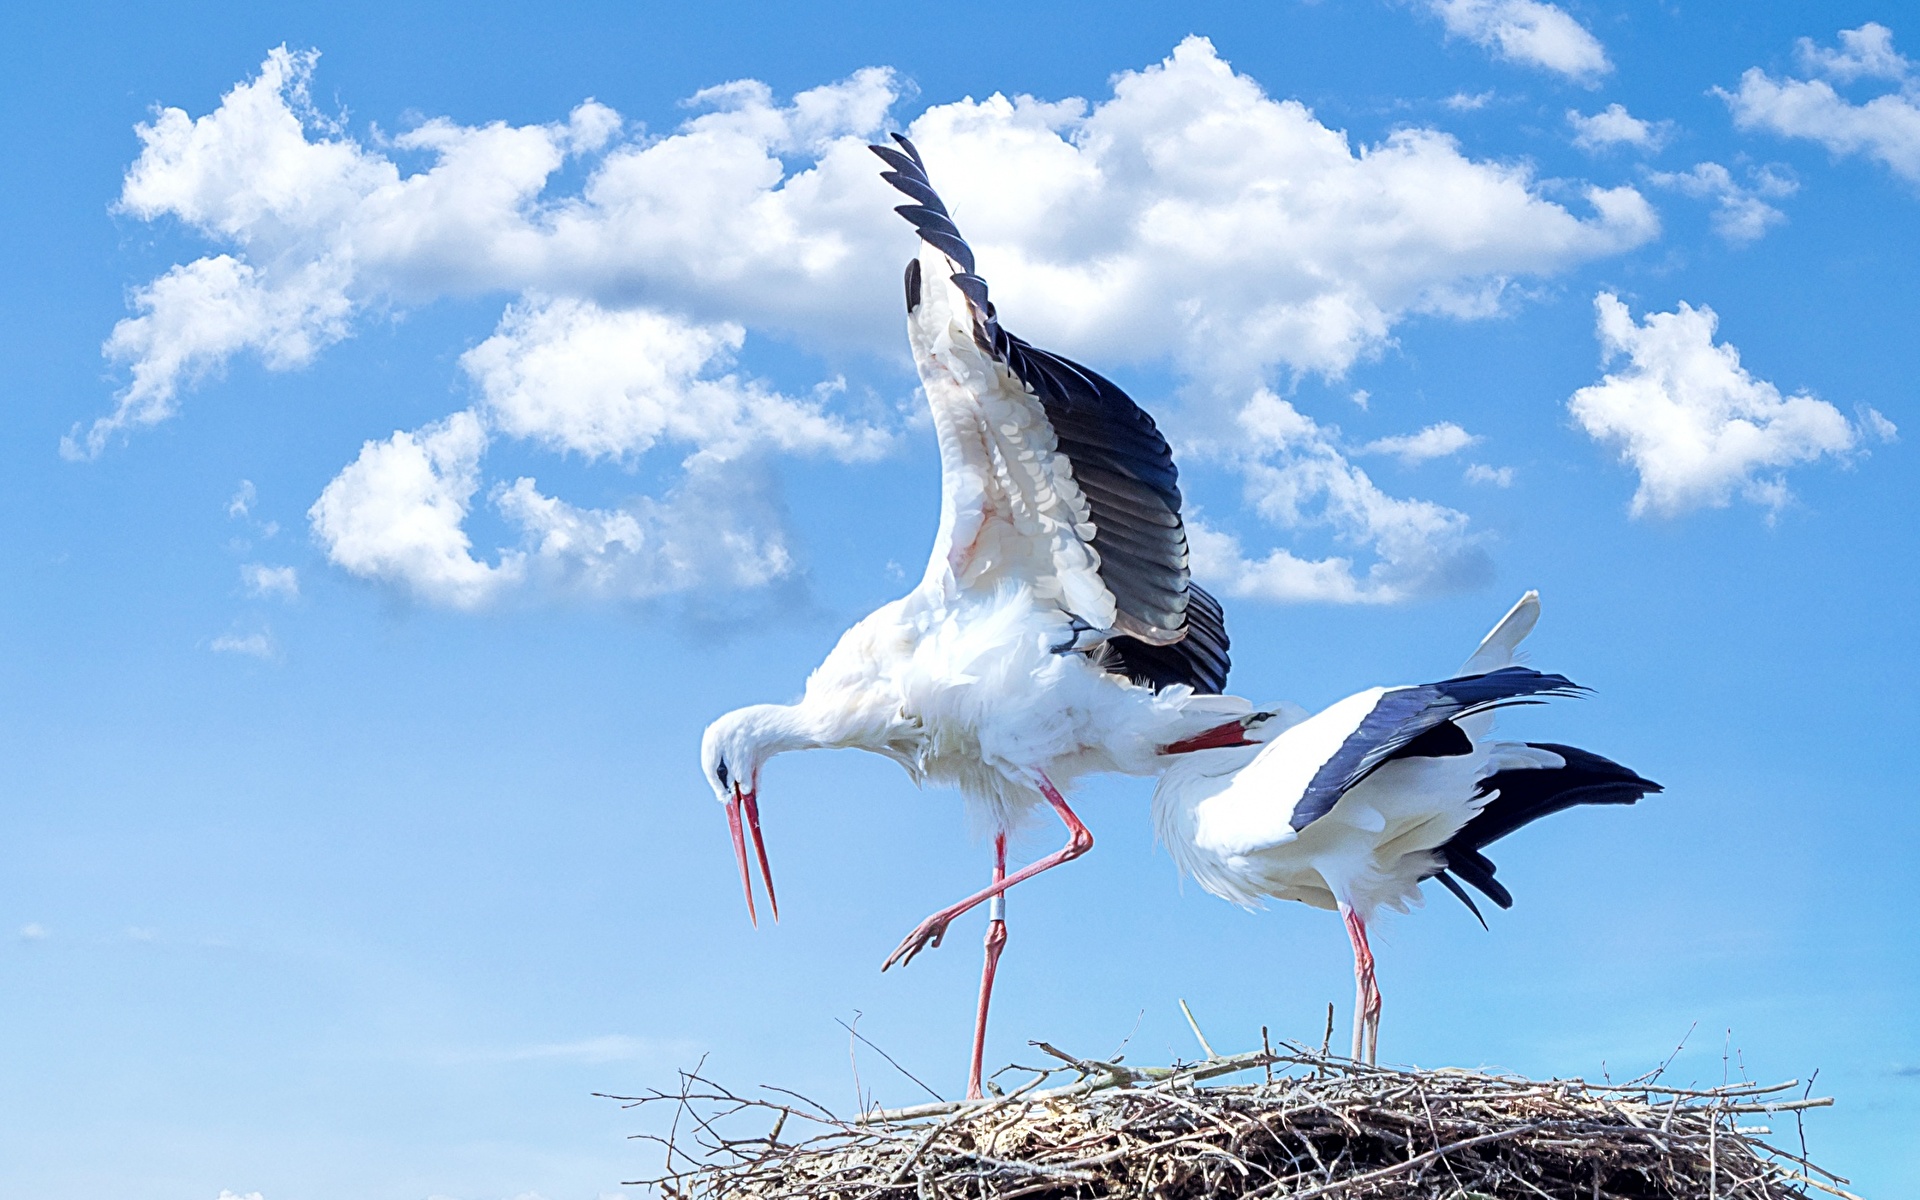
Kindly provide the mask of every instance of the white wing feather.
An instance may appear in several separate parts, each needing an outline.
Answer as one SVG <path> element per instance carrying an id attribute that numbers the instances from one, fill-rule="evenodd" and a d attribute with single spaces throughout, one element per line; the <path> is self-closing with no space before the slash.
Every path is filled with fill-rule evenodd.
<path id="1" fill-rule="evenodd" d="M 1458 673 L 1462 676 L 1486 673 L 1515 665 L 1515 653 L 1519 645 L 1532 631 L 1540 614 L 1538 590 L 1528 590 L 1486 636 Z"/>
<path id="2" fill-rule="evenodd" d="M 1090 512 L 1041 404 L 1025 384 L 974 342 L 972 317 L 964 295 L 948 281 L 959 268 L 937 249 L 921 244 L 921 303 L 908 315 L 909 335 L 940 445 L 943 473 L 941 524 L 923 584 L 948 596 L 992 594 L 1010 582 L 1027 585 L 1038 599 L 1057 605 L 1098 631 L 1114 628 L 1117 603 L 1100 577 Z"/>

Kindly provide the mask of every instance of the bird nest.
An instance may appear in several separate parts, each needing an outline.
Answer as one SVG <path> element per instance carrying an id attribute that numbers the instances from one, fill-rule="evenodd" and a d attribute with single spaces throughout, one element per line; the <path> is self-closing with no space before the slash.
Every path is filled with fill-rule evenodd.
<path id="1" fill-rule="evenodd" d="M 690 1071 L 677 1091 L 611 1099 L 673 1110 L 669 1133 L 643 1136 L 664 1146 L 664 1173 L 635 1182 L 673 1200 L 1094 1200 L 1111 1196 L 1158 1200 L 1302 1200 L 1313 1197 L 1467 1200 L 1532 1196 L 1605 1200 L 1767 1200 L 1828 1194 L 1845 1197 L 1845 1180 L 1808 1163 L 1802 1133 L 1799 1154 L 1761 1140 L 1772 1131 L 1743 1122 L 1828 1104 L 1831 1100 L 1791 1095 L 1796 1083 L 1694 1089 L 1660 1086 L 1655 1076 L 1620 1085 L 1524 1078 L 1470 1071 L 1385 1068 L 1285 1047 L 1166 1069 L 1078 1059 L 1036 1042 L 1061 1061 L 1007 1094 L 976 1102 L 930 1104 L 843 1119 L 792 1093 L 765 1087 L 743 1097 Z M 1206 1080 L 1259 1071 L 1248 1084 L 1210 1084 Z"/>

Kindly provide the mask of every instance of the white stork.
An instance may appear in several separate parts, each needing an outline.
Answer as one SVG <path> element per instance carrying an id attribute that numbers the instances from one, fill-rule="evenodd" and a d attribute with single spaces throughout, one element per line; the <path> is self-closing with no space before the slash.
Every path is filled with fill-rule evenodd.
<path id="1" fill-rule="evenodd" d="M 1088 772 L 1158 773 L 1166 747 L 1239 741 L 1246 702 L 1223 696 L 1229 648 L 1218 603 L 1190 581 L 1176 470 L 1167 444 L 1150 417 L 1115 385 L 1084 367 L 1030 345 L 1002 330 L 970 249 L 932 187 L 915 147 L 896 133 L 898 148 L 872 147 L 889 168 L 882 176 L 916 203 L 898 207 L 922 239 L 905 277 L 908 336 L 933 417 L 943 470 L 941 516 L 930 560 L 918 587 L 849 628 L 808 681 L 798 704 L 742 707 L 713 722 L 702 741 L 703 770 L 727 814 L 751 916 L 754 902 L 745 838 L 750 833 L 771 907 L 776 903 L 756 809 L 761 770 L 773 754 L 807 748 L 861 748 L 894 758 L 917 780 L 954 784 L 995 832 L 991 885 L 927 918 L 891 953 L 882 970 L 940 942 L 952 919 L 992 900 L 969 1076 L 969 1096 L 979 1097 L 985 1024 L 997 962 L 1005 941 L 1004 890 L 1089 850 L 1093 837 L 1061 793 Z M 1069 831 L 1061 850 L 1008 874 L 1005 843 L 1009 830 L 1045 803 Z"/>
<path id="2" fill-rule="evenodd" d="M 1153 810 L 1157 832 L 1180 868 L 1210 893 L 1252 909 L 1270 897 L 1341 912 L 1352 943 L 1357 978 L 1352 1057 L 1375 1060 L 1381 1001 L 1366 927 L 1382 906 L 1404 912 L 1421 901 L 1420 881 L 1436 877 L 1480 918 L 1462 880 L 1505 909 L 1512 901 L 1481 849 L 1540 817 L 1580 804 L 1630 804 L 1662 787 L 1607 759 L 1563 744 L 1491 741 L 1494 709 L 1581 693 L 1568 679 L 1512 665 L 1515 648 L 1538 620 L 1538 593 L 1528 592 L 1486 638 L 1456 678 L 1426 685 L 1368 689 L 1307 717 L 1298 709 L 1249 724 L 1243 745 L 1196 750 L 1173 761 L 1157 785 Z"/>

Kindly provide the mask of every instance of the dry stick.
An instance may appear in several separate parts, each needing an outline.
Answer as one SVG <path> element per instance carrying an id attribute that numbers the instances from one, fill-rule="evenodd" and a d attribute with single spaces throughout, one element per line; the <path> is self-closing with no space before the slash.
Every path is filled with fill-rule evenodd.
<path id="1" fill-rule="evenodd" d="M 1113 1088 L 1126 1088 L 1143 1083 L 1161 1086 L 1177 1082 L 1200 1081 L 1264 1065 L 1269 1057 L 1261 1052 L 1252 1052 L 1220 1058 L 1189 1067 L 1135 1068 L 1097 1060 L 1079 1060 L 1044 1043 L 1038 1043 L 1040 1048 L 1085 1072 L 1086 1077 L 1075 1083 L 1031 1094 L 1028 1099 L 1033 1102 L 1077 1097 Z M 898 1123 L 977 1108 L 997 1100 L 932 1103 L 862 1114 L 854 1123 L 867 1126 Z"/>
<path id="2" fill-rule="evenodd" d="M 1184 999 L 1179 999 L 1178 1003 L 1190 1026 L 1206 1055 L 1207 1059 L 1212 1060 L 1218 1057 L 1201 1031 L 1190 1009 Z"/>
<path id="3" fill-rule="evenodd" d="M 881 1055 L 885 1060 L 903 1075 L 920 1087 L 937 1101 L 944 1101 L 944 1097 L 906 1069 L 881 1047 L 863 1035 L 859 1035 L 855 1027 L 835 1017 L 836 1021 L 852 1035 Z M 860 1014 L 856 1013 L 856 1022 Z"/>
<path id="4" fill-rule="evenodd" d="M 1301 1192 L 1293 1193 L 1287 1200 L 1308 1200 L 1312 1197 L 1350 1188 L 1401 1173 L 1415 1166 L 1453 1152 L 1508 1139 L 1539 1130 L 1537 1123 L 1478 1136 L 1434 1149 L 1409 1160 L 1347 1179 L 1334 1182 Z M 1245 1200 L 1254 1200 L 1264 1188 L 1247 1194 Z"/>

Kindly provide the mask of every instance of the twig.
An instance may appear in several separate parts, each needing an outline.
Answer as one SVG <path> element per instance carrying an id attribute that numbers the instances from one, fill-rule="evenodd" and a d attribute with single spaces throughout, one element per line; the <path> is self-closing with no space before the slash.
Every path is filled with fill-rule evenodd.
<path id="1" fill-rule="evenodd" d="M 836 1022 L 846 1029 L 851 1035 L 877 1052 L 890 1064 L 903 1075 L 923 1089 L 937 1101 L 943 1101 L 944 1097 L 906 1069 L 882 1048 L 863 1035 L 858 1034 L 854 1026 L 835 1018 Z M 860 1014 L 856 1013 L 856 1022 Z"/>
<path id="2" fill-rule="evenodd" d="M 1178 1003 L 1190 1026 L 1208 1059 L 1212 1060 L 1218 1057 L 1200 1029 L 1190 1009 L 1184 999 L 1179 999 Z"/>

